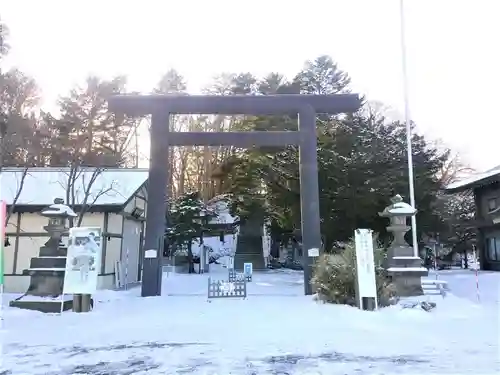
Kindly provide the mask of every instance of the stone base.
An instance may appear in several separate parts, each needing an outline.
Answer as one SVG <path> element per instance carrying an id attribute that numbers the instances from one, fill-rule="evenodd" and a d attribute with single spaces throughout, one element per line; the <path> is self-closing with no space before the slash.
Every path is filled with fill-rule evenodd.
<path id="1" fill-rule="evenodd" d="M 64 275 L 64 269 L 61 271 L 57 271 L 46 269 L 33 270 L 35 271 L 28 270 L 24 270 L 23 274 L 31 275 L 30 284 L 28 288 L 27 295 L 42 297 L 49 296 L 56 296 L 61 295 L 63 291 Z"/>
<path id="2" fill-rule="evenodd" d="M 407 253 L 403 254 L 398 253 L 390 259 L 388 259 L 391 266 L 387 269 L 388 273 L 391 278 L 393 283 L 396 288 L 397 295 L 400 297 L 407 297 L 420 296 L 424 294 L 421 281 L 421 277 L 426 277 L 428 274 L 428 270 L 421 265 L 421 259 L 412 255 L 413 249 L 409 248 L 407 249 Z M 405 247 L 400 247 L 396 250 L 401 250 Z"/>
<path id="3" fill-rule="evenodd" d="M 66 257 L 52 256 L 54 257 L 37 257 L 31 258 L 30 267 L 31 268 L 38 269 L 42 269 L 46 268 L 51 269 L 65 269 L 66 265 Z"/>
<path id="4" fill-rule="evenodd" d="M 416 257 L 412 256 L 396 256 L 392 258 L 388 258 L 388 267 L 406 267 L 417 268 L 422 267 L 422 261 L 420 257 Z"/>
<path id="5" fill-rule="evenodd" d="M 14 300 L 9 302 L 9 306 L 29 310 L 38 311 L 44 313 L 61 313 L 61 304 L 63 304 L 63 312 L 72 309 L 73 305 L 73 301 L 71 300 L 60 301 L 56 300 L 45 301 L 41 300 L 38 301 L 34 300 Z"/>
<path id="6" fill-rule="evenodd" d="M 42 248 L 41 246 L 39 253 L 39 257 L 58 257 L 56 256 L 66 257 L 67 253 L 67 248 L 63 247 L 59 247 L 58 249 L 54 250 L 54 248 L 50 247 L 43 246 Z"/>
<path id="7" fill-rule="evenodd" d="M 424 294 L 422 286 L 420 277 L 410 276 L 403 277 L 399 276 L 400 277 L 396 276 L 392 277 L 392 281 L 396 289 L 397 296 L 402 297 L 409 297 L 420 296 Z"/>

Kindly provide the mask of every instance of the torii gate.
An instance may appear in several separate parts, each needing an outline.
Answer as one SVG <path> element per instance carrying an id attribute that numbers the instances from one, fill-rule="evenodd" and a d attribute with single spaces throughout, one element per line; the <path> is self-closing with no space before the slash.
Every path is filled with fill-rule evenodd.
<path id="1" fill-rule="evenodd" d="M 285 94 L 259 96 L 251 95 L 217 96 L 209 95 L 120 95 L 109 98 L 109 109 L 114 112 L 133 116 L 152 115 L 151 130 L 151 146 L 146 219 L 145 252 L 141 295 L 144 297 L 161 295 L 162 252 L 167 204 L 167 188 L 169 168 L 166 167 L 169 146 L 234 146 L 242 148 L 256 146 L 276 146 L 299 145 L 301 228 L 304 252 L 304 290 L 306 295 L 312 294 L 311 283 L 313 258 L 309 256 L 307 249 L 321 249 L 320 219 L 318 186 L 316 113 L 338 114 L 357 111 L 362 104 L 358 94 L 316 95 Z M 299 119 L 299 131 L 206 132 L 169 132 L 169 122 L 170 114 L 266 115 L 292 114 L 297 112 Z"/>

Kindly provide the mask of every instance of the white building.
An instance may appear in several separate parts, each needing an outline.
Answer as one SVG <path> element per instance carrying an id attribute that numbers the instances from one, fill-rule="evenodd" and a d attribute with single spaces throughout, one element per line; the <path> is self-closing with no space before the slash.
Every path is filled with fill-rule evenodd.
<path id="1" fill-rule="evenodd" d="M 3 168 L 1 175 L 1 188 L 0 199 L 6 201 L 9 210 L 14 205 L 6 230 L 8 245 L 4 249 L 4 258 L 5 292 L 24 293 L 29 286 L 29 276 L 23 275 L 23 270 L 30 268 L 31 257 L 38 257 L 39 250 L 49 238 L 44 228 L 48 220 L 40 215 L 42 209 L 53 203 L 55 198 L 62 198 L 76 213 L 80 213 L 87 197 L 85 212 L 80 226 L 94 226 L 101 227 L 103 232 L 103 243 L 101 268 L 99 276 L 99 289 L 113 288 L 115 284 L 115 263 L 122 260 L 122 267 L 127 267 L 127 284 L 140 282 L 142 263 L 142 248 L 147 195 L 146 184 L 149 170 L 143 169 L 105 169 L 97 173 L 93 167 L 78 170 L 72 179 L 69 168 L 28 168 L 24 179 L 25 168 Z M 68 181 L 75 181 L 72 188 L 68 188 Z"/>

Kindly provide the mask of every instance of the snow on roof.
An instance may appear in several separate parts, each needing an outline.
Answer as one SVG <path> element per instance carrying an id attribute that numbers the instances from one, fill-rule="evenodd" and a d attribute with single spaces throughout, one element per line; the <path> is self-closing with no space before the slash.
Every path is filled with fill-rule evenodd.
<path id="1" fill-rule="evenodd" d="M 500 165 L 499 165 L 491 169 L 481 173 L 475 173 L 468 177 L 452 183 L 446 186 L 445 190 L 454 190 L 462 188 L 466 188 L 468 186 L 479 182 L 490 177 L 493 177 L 500 174 Z"/>
<path id="2" fill-rule="evenodd" d="M 91 203 L 95 200 L 94 205 L 122 205 L 146 182 L 148 175 L 148 169 L 120 169 L 115 168 L 104 170 L 99 174 L 90 188 L 87 203 Z M 44 168 L 29 168 L 20 193 L 15 205 L 52 205 L 55 198 L 61 198 L 65 200 L 70 170 L 69 168 L 61 168 L 48 167 Z M 12 204 L 19 189 L 25 168 L 5 168 L 1 171 L 0 198 L 8 204 Z M 69 204 L 82 204 L 95 168 L 81 168 L 76 172 L 75 185 L 75 202 L 65 202 Z"/>

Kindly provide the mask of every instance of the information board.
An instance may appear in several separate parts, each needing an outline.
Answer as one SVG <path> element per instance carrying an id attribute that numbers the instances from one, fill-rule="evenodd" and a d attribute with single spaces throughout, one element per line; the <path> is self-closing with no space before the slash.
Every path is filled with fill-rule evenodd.
<path id="1" fill-rule="evenodd" d="M 377 290 L 375 273 L 373 241 L 372 230 L 368 229 L 355 229 L 355 241 L 356 259 L 357 271 L 358 293 L 359 306 L 363 306 L 362 299 L 365 298 L 375 298 L 375 305 L 377 305 Z"/>
<path id="2" fill-rule="evenodd" d="M 63 293 L 66 294 L 92 294 L 97 290 L 98 280 L 98 276 L 101 265 L 102 247 L 102 235 L 101 228 L 95 227 L 77 227 L 69 229 L 69 236 L 65 271 Z"/>

